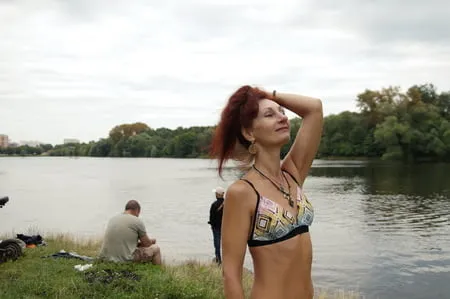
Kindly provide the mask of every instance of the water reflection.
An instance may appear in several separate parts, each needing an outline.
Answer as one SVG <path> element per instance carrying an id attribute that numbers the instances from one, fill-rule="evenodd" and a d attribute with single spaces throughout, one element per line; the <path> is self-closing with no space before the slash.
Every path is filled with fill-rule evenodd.
<path id="1" fill-rule="evenodd" d="M 450 164 L 437 164 L 432 163 L 426 164 L 413 164 L 407 165 L 398 163 L 376 162 L 346 161 L 342 162 L 328 161 L 319 161 L 313 164 L 311 171 L 311 176 L 335 178 L 353 178 L 358 177 L 364 179 L 364 191 L 368 194 L 403 194 L 423 196 L 427 197 L 432 196 L 443 196 L 448 198 L 450 195 Z"/>
<path id="2" fill-rule="evenodd" d="M 450 173 L 450 164 L 429 164 L 407 165 L 378 162 L 353 162 L 349 163 L 335 162 L 318 162 L 316 166 L 312 168 L 311 175 L 316 177 L 347 178 L 340 187 L 345 192 L 349 190 L 360 189 L 361 194 L 365 195 L 362 207 L 366 217 L 365 221 L 368 225 L 391 231 L 404 228 L 414 231 L 420 231 L 424 229 L 444 227 L 449 224 L 450 204 L 450 176 L 445 174 Z"/>
<path id="3" fill-rule="evenodd" d="M 332 196 L 345 201 L 345 205 L 340 205 L 338 212 L 352 218 L 352 236 L 360 242 L 356 245 L 348 246 L 347 242 L 350 238 L 336 242 L 345 245 L 349 255 L 356 257 L 361 268 L 366 267 L 366 272 L 359 271 L 357 266 L 352 266 L 352 271 L 359 279 L 358 284 L 369 298 L 450 298 L 450 237 L 450 175 L 450 164 L 429 164 L 407 165 L 379 162 L 369 162 L 315 161 L 311 173 L 312 179 L 327 179 L 327 189 L 332 191 Z M 330 206 L 339 205 L 334 201 L 326 199 L 327 209 L 322 209 L 322 217 L 326 219 L 338 213 L 337 209 L 331 210 Z M 342 267 L 338 261 L 330 260 L 334 267 Z M 324 249 L 320 249 L 319 254 L 330 254 Z M 322 264 L 316 265 L 323 273 Z"/>

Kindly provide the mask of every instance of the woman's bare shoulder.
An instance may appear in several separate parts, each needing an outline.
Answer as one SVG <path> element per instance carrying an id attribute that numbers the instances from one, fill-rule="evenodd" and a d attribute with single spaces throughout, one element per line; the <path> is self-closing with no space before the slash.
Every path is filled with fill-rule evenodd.
<path id="1" fill-rule="evenodd" d="M 256 202 L 257 196 L 255 191 L 249 183 L 243 180 L 237 180 L 229 186 L 225 196 L 226 200 L 234 205 L 245 206 L 251 207 Z"/>

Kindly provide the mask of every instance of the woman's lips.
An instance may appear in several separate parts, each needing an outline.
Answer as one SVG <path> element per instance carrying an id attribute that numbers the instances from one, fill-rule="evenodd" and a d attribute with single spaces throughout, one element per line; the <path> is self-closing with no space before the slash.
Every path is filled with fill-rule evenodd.
<path id="1" fill-rule="evenodd" d="M 289 127 L 283 127 L 276 130 L 277 131 L 279 132 L 280 131 L 289 131 Z"/>

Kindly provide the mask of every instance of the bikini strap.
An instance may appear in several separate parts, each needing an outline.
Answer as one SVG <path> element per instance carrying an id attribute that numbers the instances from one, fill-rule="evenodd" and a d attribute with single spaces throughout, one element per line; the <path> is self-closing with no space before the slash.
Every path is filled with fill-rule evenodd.
<path id="1" fill-rule="evenodd" d="M 295 181 L 298 186 L 300 186 L 300 185 L 296 179 L 291 173 L 284 169 L 281 170 L 284 172 L 285 172 Z"/>
<path id="2" fill-rule="evenodd" d="M 260 199 L 260 195 L 259 193 L 254 186 L 249 180 L 245 179 L 239 179 L 243 181 L 244 181 L 250 185 L 255 192 L 257 196 L 257 201 L 255 209 L 255 211 L 252 222 L 252 227 L 250 235 L 250 239 L 248 240 L 253 240 L 253 236 L 256 222 L 256 218 L 259 204 Z"/>
<path id="3" fill-rule="evenodd" d="M 239 179 L 246 182 L 250 185 L 257 195 L 259 198 L 260 194 L 259 193 L 254 186 L 249 180 L 245 179 Z"/>

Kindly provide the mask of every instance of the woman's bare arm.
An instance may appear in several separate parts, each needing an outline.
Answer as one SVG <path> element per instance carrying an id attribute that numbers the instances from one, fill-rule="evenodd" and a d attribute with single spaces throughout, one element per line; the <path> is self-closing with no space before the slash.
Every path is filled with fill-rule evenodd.
<path id="1" fill-rule="evenodd" d="M 302 118 L 302 124 L 288 153 L 282 163 L 282 167 L 294 175 L 300 185 L 302 185 L 310 169 L 313 160 L 317 152 L 321 139 L 323 123 L 323 112 L 321 100 L 305 96 L 285 93 L 276 93 L 274 101 L 298 115 Z"/>
<path id="2" fill-rule="evenodd" d="M 251 223 L 251 207 L 256 204 L 256 200 L 251 200 L 252 197 L 256 199 L 256 194 L 244 181 L 237 181 L 229 187 L 227 191 L 223 209 L 222 230 L 222 246 L 223 252 L 222 261 L 224 284 L 225 298 L 230 299 L 244 299 L 244 293 L 242 285 L 242 272 L 246 249 Z"/>

